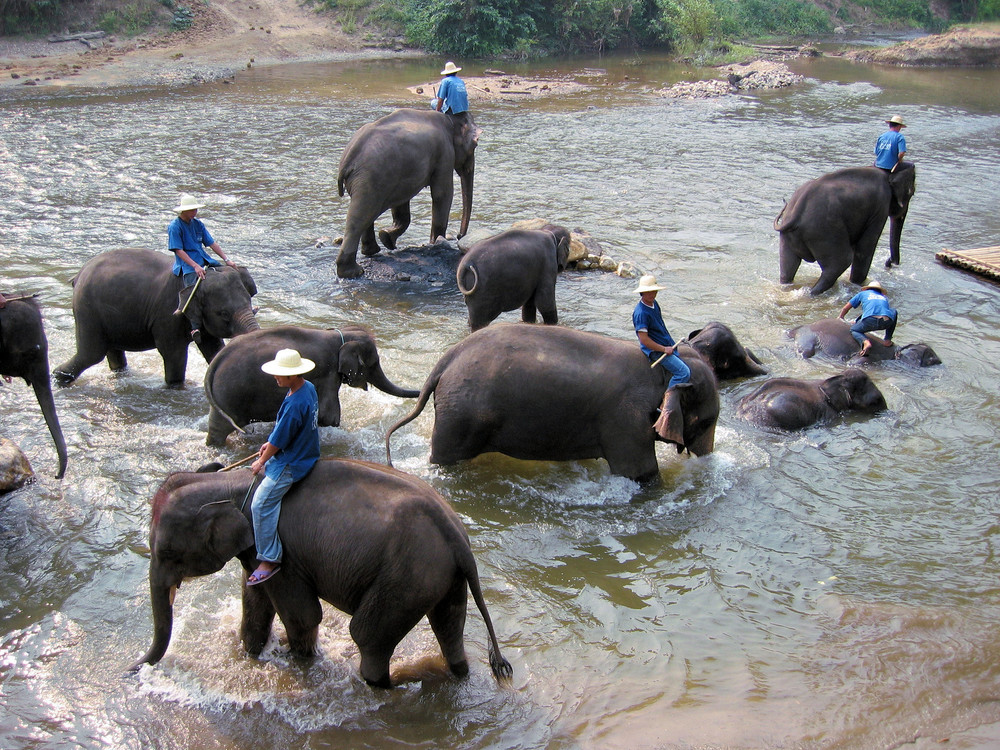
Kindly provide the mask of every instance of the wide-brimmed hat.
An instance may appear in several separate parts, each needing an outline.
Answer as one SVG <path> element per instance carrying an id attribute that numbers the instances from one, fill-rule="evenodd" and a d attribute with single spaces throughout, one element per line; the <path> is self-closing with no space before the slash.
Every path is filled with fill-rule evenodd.
<path id="1" fill-rule="evenodd" d="M 182 194 L 180 201 L 180 205 L 174 208 L 174 212 L 178 214 L 185 211 L 203 208 L 205 204 L 198 203 L 196 198 L 189 194 Z"/>
<path id="2" fill-rule="evenodd" d="M 267 374 L 284 376 L 299 375 L 309 372 L 315 368 L 315 362 L 300 356 L 299 352 L 293 349 L 282 349 L 277 352 L 274 359 L 261 365 L 261 370 Z"/>
<path id="3" fill-rule="evenodd" d="M 441 73 L 443 75 L 448 75 L 456 73 L 462 70 L 462 67 L 457 67 L 453 61 L 448 61 L 445 66 Z"/>
<path id="4" fill-rule="evenodd" d="M 877 291 L 884 294 L 884 290 L 881 284 L 877 281 L 871 281 L 861 287 L 862 290 L 867 290 L 869 289 Z"/>
<path id="5" fill-rule="evenodd" d="M 646 292 L 663 290 L 667 287 L 659 286 L 654 275 L 649 274 L 641 276 L 638 287 L 635 289 L 635 293 L 641 294 Z"/>
<path id="6" fill-rule="evenodd" d="M 893 115 L 891 118 L 885 121 L 888 124 L 894 124 L 898 125 L 902 128 L 906 126 L 901 116 L 897 115 Z"/>

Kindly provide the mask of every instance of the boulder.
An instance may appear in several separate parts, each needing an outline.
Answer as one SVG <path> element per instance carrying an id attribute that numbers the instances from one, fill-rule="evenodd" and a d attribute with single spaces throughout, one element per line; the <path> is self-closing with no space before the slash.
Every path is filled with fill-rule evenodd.
<path id="1" fill-rule="evenodd" d="M 22 486 L 34 477 L 34 473 L 26 456 L 16 444 L 5 438 L 0 437 L 0 494 L 6 493 Z"/>

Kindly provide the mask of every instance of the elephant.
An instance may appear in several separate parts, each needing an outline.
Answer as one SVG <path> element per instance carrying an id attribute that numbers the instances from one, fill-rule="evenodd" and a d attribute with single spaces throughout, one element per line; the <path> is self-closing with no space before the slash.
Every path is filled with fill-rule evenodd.
<path id="1" fill-rule="evenodd" d="M 766 374 L 767 371 L 755 354 L 740 343 L 731 329 L 723 323 L 712 321 L 702 328 L 689 333 L 686 340 L 688 345 L 695 349 L 712 367 L 718 381 Z"/>
<path id="2" fill-rule="evenodd" d="M 258 657 L 269 637 L 276 612 L 284 625 L 290 650 L 298 658 L 314 655 L 322 615 L 320 598 L 351 616 L 350 633 L 360 652 L 360 675 L 373 686 L 391 687 L 389 662 L 396 646 L 426 613 L 451 672 L 460 678 L 468 673 L 463 637 L 469 590 L 485 622 L 489 637 L 489 664 L 498 681 L 512 677 L 512 666 L 502 655 L 481 590 L 476 562 L 463 523 L 442 496 L 420 479 L 377 463 L 346 459 L 323 459 L 283 497 L 278 532 L 285 550 L 279 574 L 262 584 L 242 588 L 241 640 L 248 654 Z M 249 469 L 228 472 L 171 474 L 154 494 L 149 540 L 149 582 L 154 631 L 151 647 L 131 668 L 160 661 L 171 638 L 174 594 L 185 578 L 218 572 L 235 556 L 249 575 L 257 563 L 250 508 L 243 500 L 254 479 Z"/>
<path id="3" fill-rule="evenodd" d="M 192 329 L 200 330 L 197 345 L 208 363 L 222 349 L 225 339 L 259 329 L 250 298 L 257 293 L 256 285 L 245 267 L 206 269 L 206 276 L 198 286 L 183 290 L 186 309 L 183 314 L 175 314 L 182 285 L 181 277 L 172 274 L 173 256 L 141 248 L 127 248 L 105 252 L 89 260 L 73 280 L 73 310 L 75 322 L 77 351 L 72 358 L 58 367 L 54 374 L 60 384 L 69 385 L 85 370 L 106 357 L 111 371 L 121 371 L 127 367 L 126 351 L 144 351 L 156 348 L 163 360 L 167 387 L 183 388 Z"/>
<path id="4" fill-rule="evenodd" d="M 414 410 L 390 427 L 385 438 L 387 457 L 391 465 L 389 441 L 393 432 L 419 415 L 433 392 L 435 413 L 430 462 L 446 466 L 488 452 L 499 452 L 518 459 L 558 461 L 604 457 L 612 473 L 643 482 L 659 476 L 654 444 L 657 437 L 697 456 L 712 453 L 719 410 L 718 384 L 710 365 L 691 347 L 681 346 L 678 354 L 691 369 L 691 383 L 668 390 L 664 368 L 651 366 L 637 344 L 564 327 L 501 323 L 472 333 L 440 358 L 424 384 Z M 662 429 L 653 431 L 659 415 L 666 423 Z"/>
<path id="5" fill-rule="evenodd" d="M 849 368 L 842 373 L 823 380 L 804 380 L 786 377 L 769 379 L 741 400 L 737 408 L 737 416 L 763 427 L 790 431 L 804 428 L 814 424 L 829 422 L 839 414 L 850 411 L 875 414 L 888 408 L 883 395 L 865 372 L 856 368 Z"/>
<path id="6" fill-rule="evenodd" d="M 359 242 L 364 256 L 376 255 L 380 250 L 375 235 L 374 221 L 385 211 L 392 209 L 393 226 L 379 231 L 379 238 L 387 249 L 395 249 L 396 240 L 410 224 L 410 200 L 426 186 L 430 186 L 432 202 L 431 244 L 446 233 L 454 190 L 452 171 L 457 172 L 461 180 L 463 206 L 459 238 L 467 234 L 472 207 L 476 149 L 480 132 L 469 113 L 451 115 L 429 110 L 400 109 L 376 121 L 362 126 L 353 136 L 341 156 L 337 183 L 339 196 L 350 195 L 344 236 L 337 260 L 337 275 L 343 278 L 357 278 L 364 274 L 356 259 Z"/>
<path id="7" fill-rule="evenodd" d="M 273 377 L 261 372 L 260 365 L 269 360 L 281 349 L 294 349 L 317 365 L 305 377 L 315 385 L 319 400 L 319 426 L 339 426 L 341 417 L 339 390 L 342 383 L 366 390 L 369 384 L 388 394 L 404 398 L 417 398 L 419 391 L 401 388 L 390 381 L 383 371 L 374 338 L 368 330 L 358 325 L 347 326 L 325 330 L 286 326 L 251 332 L 233 339 L 211 362 L 205 375 L 205 390 L 210 406 L 207 445 L 222 446 L 231 432 L 255 421 L 274 421 L 284 395 L 283 391 L 275 386 Z"/>
<path id="8" fill-rule="evenodd" d="M 846 360 L 858 357 L 861 348 L 850 333 L 850 323 L 838 318 L 826 318 L 806 325 L 795 327 L 789 331 L 789 336 L 794 339 L 796 347 L 804 358 L 809 358 L 820 352 Z M 901 347 L 895 344 L 887 347 L 876 337 L 868 336 L 874 342 L 867 356 L 856 361 L 875 361 L 898 360 L 917 367 L 926 367 L 941 364 L 941 360 L 931 347 L 925 343 L 909 344 Z"/>
<path id="9" fill-rule="evenodd" d="M 780 283 L 787 284 L 793 281 L 801 261 L 818 262 L 822 270 L 810 293 L 817 295 L 829 289 L 846 269 L 851 267 L 850 282 L 861 285 L 868 275 L 876 247 L 886 222 L 890 218 L 890 255 L 885 265 L 899 264 L 899 243 L 910 200 L 915 192 L 915 166 L 909 162 L 900 162 L 895 171 L 890 173 L 876 167 L 849 168 L 826 174 L 799 187 L 774 220 L 774 229 L 780 233 L 779 248 Z"/>
<path id="10" fill-rule="evenodd" d="M 544 324 L 558 324 L 555 294 L 556 277 L 567 265 L 570 247 L 570 233 L 564 227 L 548 224 L 537 230 L 512 229 L 475 243 L 461 258 L 456 273 L 457 282 L 468 309 L 471 330 L 475 331 L 486 326 L 504 312 L 521 308 L 523 321 L 530 324 L 536 322 L 536 310 L 541 313 Z"/>
<path id="11" fill-rule="evenodd" d="M 56 410 L 52 389 L 48 356 L 48 346 L 40 308 L 34 296 L 9 296 L 5 307 L 0 308 L 0 377 L 21 377 L 33 390 L 56 448 L 58 463 L 57 479 L 64 478 L 67 465 L 67 448 Z"/>

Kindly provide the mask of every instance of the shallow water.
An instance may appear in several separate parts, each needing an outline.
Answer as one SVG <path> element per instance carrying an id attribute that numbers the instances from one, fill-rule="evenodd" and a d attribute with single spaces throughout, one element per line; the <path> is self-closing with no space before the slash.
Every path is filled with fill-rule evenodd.
<path id="1" fill-rule="evenodd" d="M 1000 166 L 1000 72 L 861 68 L 832 58 L 795 62 L 808 81 L 794 88 L 714 101 L 670 102 L 648 92 L 685 77 L 685 68 L 646 55 L 516 67 L 516 72 L 579 74 L 595 88 L 567 99 L 481 106 L 473 227 L 500 232 L 516 219 L 539 217 L 591 232 L 614 257 L 658 276 L 667 323 L 678 336 L 716 319 L 727 323 L 776 375 L 821 378 L 841 370 L 838 361 L 798 359 L 783 332 L 795 325 L 835 314 L 856 289 L 845 280 L 817 299 L 806 294 L 819 269 L 805 263 L 790 288 L 777 284 L 777 238 L 770 222 L 797 185 L 826 171 L 865 163 L 886 116 L 901 113 L 919 180 L 902 240 L 903 266 L 884 273 L 885 237 L 872 268 L 900 310 L 899 343 L 929 342 L 945 365 L 918 371 L 891 364 L 870 370 L 891 408 L 873 420 L 850 419 L 791 435 L 766 434 L 734 419 L 735 405 L 758 381 L 725 384 L 715 454 L 693 459 L 659 446 L 662 486 L 648 489 L 609 474 L 604 462 L 522 462 L 491 454 L 447 471 L 428 465 L 431 410 L 393 436 L 395 465 L 428 481 L 450 500 L 469 528 L 494 624 L 515 674 L 511 690 L 498 687 L 488 672 L 483 620 L 471 612 L 466 630 L 472 674 L 464 683 L 430 678 L 387 693 L 364 686 L 345 617 L 329 609 L 321 629 L 322 655 L 308 666 L 289 661 L 278 634 L 259 661 L 239 650 L 239 566 L 185 584 L 178 596 L 173 638 L 165 660 L 129 679 L 121 676 L 151 639 L 146 554 L 149 497 L 168 472 L 244 457 L 266 437 L 265 427 L 217 452 L 205 446 L 204 362 L 192 347 L 185 391 L 165 390 L 156 353 L 132 354 L 126 375 L 95 367 L 55 397 L 70 450 L 67 477 L 54 481 L 55 453 L 29 390 L 21 382 L 0 389 L 1 432 L 29 453 L 39 481 L 0 499 L 0 747 L 273 747 L 789 747 L 868 748 L 942 739 L 1000 721 L 996 493 L 999 287 L 935 262 L 935 251 L 997 244 L 996 172 Z M 376 331 L 384 369 L 399 385 L 418 387 L 438 357 L 466 334 L 464 307 L 454 286 L 337 281 L 328 239 L 341 234 L 348 201 L 335 195 L 339 153 L 356 127 L 401 105 L 417 106 L 404 87 L 436 78 L 439 60 L 299 65 L 248 71 L 233 83 L 166 91 L 26 93 L 0 101 L 4 200 L 0 202 L 0 288 L 42 292 L 53 368 L 74 353 L 70 279 L 93 253 L 121 246 L 163 247 L 164 229 L 181 190 L 205 197 L 202 217 L 230 254 L 255 274 L 262 326 L 364 323 Z M 558 281 L 561 324 L 628 339 L 635 280 L 572 270 Z M 344 387 L 342 427 L 323 429 L 323 454 L 383 460 L 382 435 L 411 403 Z M 437 650 L 424 623 L 397 650 L 398 665 L 420 665 Z M 401 244 L 427 241 L 429 197 L 415 199 L 413 224 Z"/>

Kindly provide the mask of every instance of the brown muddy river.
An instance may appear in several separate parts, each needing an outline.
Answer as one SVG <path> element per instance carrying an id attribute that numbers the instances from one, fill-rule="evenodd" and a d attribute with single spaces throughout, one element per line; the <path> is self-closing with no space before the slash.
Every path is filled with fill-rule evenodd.
<path id="1" fill-rule="evenodd" d="M 395 466 L 425 479 L 448 498 L 468 528 L 501 647 L 515 669 L 511 689 L 499 688 L 488 671 L 483 620 L 472 611 L 465 630 L 472 673 L 467 681 L 430 680 L 376 692 L 361 680 L 346 617 L 328 608 L 320 632 L 322 654 L 306 666 L 289 658 L 280 626 L 258 661 L 239 646 L 240 566 L 185 583 L 177 598 L 173 640 L 162 663 L 122 676 L 150 642 L 147 541 L 150 496 L 168 472 L 244 457 L 267 437 L 263 426 L 220 451 L 205 446 L 208 407 L 200 385 L 207 366 L 192 346 L 185 391 L 166 390 L 158 354 L 134 354 L 124 375 L 96 366 L 55 396 L 70 452 L 65 480 L 54 480 L 55 452 L 24 382 L 0 387 L 0 432 L 28 452 L 39 481 L 0 499 L 0 744 L 4 748 L 890 748 L 902 746 L 988 747 L 1000 717 L 1000 575 L 997 482 L 1000 287 L 937 263 L 935 251 L 997 244 L 1000 233 L 1000 72 L 881 70 L 824 58 L 792 64 L 807 80 L 794 88 L 707 101 L 667 101 L 650 92 L 685 77 L 685 68 L 645 55 L 511 67 L 513 72 L 577 74 L 595 88 L 569 98 L 481 105 L 473 229 L 499 233 L 516 220 L 539 217 L 592 233 L 614 257 L 655 275 L 670 288 L 659 296 L 670 330 L 680 336 L 714 319 L 727 323 L 776 376 L 828 377 L 844 367 L 837 360 L 800 360 L 784 333 L 793 326 L 835 314 L 856 290 L 845 278 L 818 299 L 806 294 L 820 270 L 804 263 L 793 286 L 780 286 L 773 217 L 798 185 L 829 170 L 870 163 L 873 143 L 890 114 L 902 114 L 918 184 L 902 239 L 902 266 L 885 273 L 886 236 L 872 268 L 900 311 L 898 343 L 928 342 L 945 364 L 920 370 L 894 364 L 869 367 L 889 412 L 785 435 L 765 433 L 735 419 L 735 404 L 758 380 L 724 384 L 715 454 L 695 459 L 658 446 L 662 485 L 648 489 L 609 474 L 604 461 L 524 462 L 492 454 L 449 470 L 428 465 L 431 409 L 392 438 Z M 437 78 L 437 59 L 292 66 L 246 71 L 234 81 L 179 90 L 21 91 L 0 101 L 0 289 L 41 292 L 53 368 L 74 353 L 70 279 L 93 254 L 128 245 L 165 250 L 165 228 L 182 190 L 209 204 L 200 214 L 227 252 L 255 274 L 261 326 L 366 324 L 376 332 L 384 369 L 400 385 L 418 388 L 440 355 L 467 334 L 465 309 L 452 277 L 442 283 L 337 281 L 332 248 L 316 241 L 341 235 L 348 202 L 335 194 L 339 153 L 357 127 L 400 106 L 418 106 L 404 87 Z M 558 280 L 560 324 L 630 340 L 635 280 L 571 270 Z M 344 387 L 342 427 L 322 429 L 323 455 L 384 460 L 382 437 L 412 402 Z M 399 647 L 396 664 L 417 664 L 438 650 L 425 620 Z M 425 243 L 431 214 L 427 192 L 413 201 L 414 220 L 401 245 Z"/>

